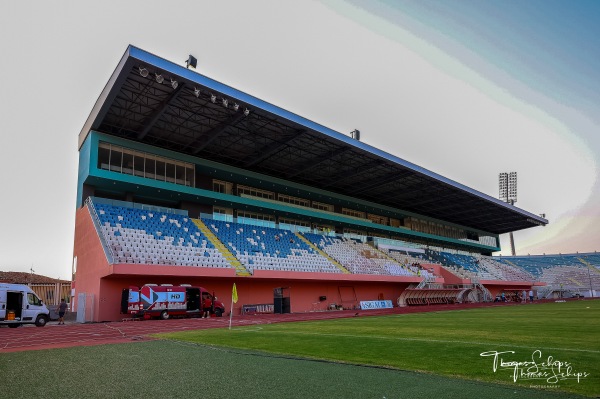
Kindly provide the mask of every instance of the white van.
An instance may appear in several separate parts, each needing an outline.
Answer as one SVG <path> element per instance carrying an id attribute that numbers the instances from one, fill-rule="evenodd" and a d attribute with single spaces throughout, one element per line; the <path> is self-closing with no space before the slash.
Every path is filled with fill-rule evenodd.
<path id="1" fill-rule="evenodd" d="M 34 324 L 39 327 L 45 326 L 49 319 L 49 311 L 45 304 L 41 301 L 31 288 L 25 285 L 0 283 L 0 325 L 7 325 L 14 328 L 24 324 Z"/>

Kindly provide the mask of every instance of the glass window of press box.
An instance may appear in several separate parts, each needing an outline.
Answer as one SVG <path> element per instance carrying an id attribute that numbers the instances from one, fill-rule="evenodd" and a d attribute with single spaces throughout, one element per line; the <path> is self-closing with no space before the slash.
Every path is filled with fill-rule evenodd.
<path id="1" fill-rule="evenodd" d="M 115 172 L 126 174 L 188 186 L 194 187 L 194 164 L 187 163 L 139 151 L 134 150 L 104 142 L 100 142 L 98 152 L 98 168 Z"/>

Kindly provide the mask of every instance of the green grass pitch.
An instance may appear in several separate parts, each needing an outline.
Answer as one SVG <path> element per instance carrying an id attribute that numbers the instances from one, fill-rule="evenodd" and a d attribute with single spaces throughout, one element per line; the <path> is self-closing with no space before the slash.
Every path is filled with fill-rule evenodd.
<path id="1" fill-rule="evenodd" d="M 379 317 L 361 317 L 323 321 L 261 325 L 235 328 L 231 330 L 208 330 L 166 334 L 170 339 L 309 358 L 418 371 L 468 380 L 486 381 L 516 387 L 533 387 L 547 393 L 560 391 L 592 396 L 600 396 L 600 301 L 596 300 L 473 309 L 460 311 L 398 315 Z M 497 355 L 498 368 L 493 372 L 494 356 L 480 356 L 485 352 L 508 352 Z"/>
<path id="2" fill-rule="evenodd" d="M 598 372 L 600 356 L 598 337 L 600 301 L 570 302 L 377 317 L 360 317 L 317 322 L 287 323 L 169 334 L 169 339 L 121 344 L 9 353 L 0 353 L 0 374 L 3 378 L 2 397 L 13 398 L 290 398 L 492 398 L 531 399 L 591 397 L 600 395 Z M 509 369 L 492 370 L 492 358 L 479 356 L 482 351 L 515 351 L 509 358 L 524 363 L 536 349 L 557 361 L 570 363 L 572 372 L 586 372 L 591 374 L 579 381 L 563 380 L 555 384 L 520 379 L 515 383 Z"/>

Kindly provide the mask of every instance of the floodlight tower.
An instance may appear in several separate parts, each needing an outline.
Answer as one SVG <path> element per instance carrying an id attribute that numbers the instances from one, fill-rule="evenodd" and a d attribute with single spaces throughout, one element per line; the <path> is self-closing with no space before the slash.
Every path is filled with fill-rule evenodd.
<path id="1" fill-rule="evenodd" d="M 500 200 L 504 201 L 512 205 L 517 202 L 517 172 L 512 172 L 508 173 L 504 172 L 499 174 L 499 196 Z M 510 240 L 511 252 L 514 257 L 516 254 L 513 234 L 511 231 L 509 234 Z"/>

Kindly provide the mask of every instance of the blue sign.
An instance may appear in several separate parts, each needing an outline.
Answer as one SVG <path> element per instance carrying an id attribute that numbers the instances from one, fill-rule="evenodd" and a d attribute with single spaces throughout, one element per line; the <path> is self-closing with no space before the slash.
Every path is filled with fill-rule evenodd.
<path id="1" fill-rule="evenodd" d="M 381 300 L 377 301 L 360 301 L 360 306 L 361 310 L 385 309 L 393 308 L 393 305 L 391 300 Z"/>

